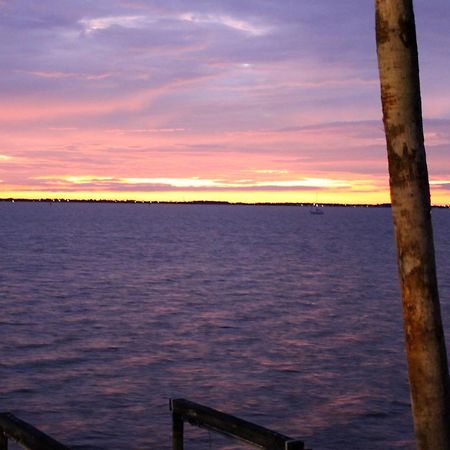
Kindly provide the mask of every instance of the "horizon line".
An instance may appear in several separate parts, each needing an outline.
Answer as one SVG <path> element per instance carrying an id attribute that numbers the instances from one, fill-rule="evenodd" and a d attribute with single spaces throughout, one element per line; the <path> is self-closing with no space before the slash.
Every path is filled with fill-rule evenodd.
<path id="1" fill-rule="evenodd" d="M 132 204 L 163 204 L 208 205 L 230 205 L 267 206 L 304 206 L 309 207 L 313 206 L 326 207 L 375 207 L 382 208 L 391 207 L 391 203 L 326 203 L 304 202 L 236 202 L 216 200 L 203 200 L 181 201 L 165 201 L 138 200 L 130 199 L 126 200 L 96 199 L 72 199 L 47 197 L 38 199 L 9 197 L 10 198 L 0 198 L 0 202 L 28 202 L 67 203 L 109 203 Z M 439 208 L 450 208 L 450 205 L 432 205 L 432 207 Z"/>

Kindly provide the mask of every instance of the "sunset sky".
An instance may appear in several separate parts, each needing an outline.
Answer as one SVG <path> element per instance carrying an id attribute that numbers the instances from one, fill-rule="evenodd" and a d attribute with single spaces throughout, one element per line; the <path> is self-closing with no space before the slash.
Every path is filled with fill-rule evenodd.
<path id="1" fill-rule="evenodd" d="M 0 0 L 0 197 L 161 200 L 223 200 L 235 202 L 315 202 L 372 203 L 389 202 L 387 168 L 375 48 L 374 0 Z M 419 49 L 426 146 L 433 204 L 450 204 L 450 4 L 448 0 L 415 0 L 415 7 Z"/>

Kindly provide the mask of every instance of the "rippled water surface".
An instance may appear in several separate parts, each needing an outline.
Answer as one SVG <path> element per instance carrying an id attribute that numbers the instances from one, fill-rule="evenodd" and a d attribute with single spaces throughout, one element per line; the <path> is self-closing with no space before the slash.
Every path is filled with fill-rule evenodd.
<path id="1" fill-rule="evenodd" d="M 171 420 L 167 399 L 183 397 L 217 408 L 305 441 L 312 449 L 405 449 L 414 448 L 403 344 L 401 313 L 390 210 L 365 208 L 327 208 L 323 216 L 310 216 L 308 208 L 268 206 L 21 203 L 0 203 L 0 340 L 0 410 L 9 410 L 76 449 L 169 449 L 171 444 Z M 449 324 L 450 275 L 448 270 L 450 210 L 433 211 L 444 325 Z M 186 425 L 186 449 L 249 448 Z"/>

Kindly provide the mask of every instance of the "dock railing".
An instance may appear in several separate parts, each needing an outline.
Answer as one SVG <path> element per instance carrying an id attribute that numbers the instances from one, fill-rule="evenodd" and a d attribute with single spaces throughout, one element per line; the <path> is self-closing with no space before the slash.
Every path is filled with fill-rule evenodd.
<path id="1" fill-rule="evenodd" d="M 305 449 L 303 441 L 291 438 L 274 431 L 236 417 L 191 401 L 183 399 L 170 399 L 170 407 L 172 414 L 173 450 L 184 450 L 184 422 L 188 422 L 192 425 L 208 429 L 226 436 L 234 438 L 245 442 L 250 445 L 268 450 L 301 450 Z"/>
<path id="2" fill-rule="evenodd" d="M 305 450 L 303 441 L 289 437 L 274 431 L 225 413 L 185 399 L 170 399 L 170 409 L 172 413 L 173 439 L 173 450 L 184 450 L 184 421 L 192 425 L 208 429 L 223 435 L 237 439 L 257 447 L 267 450 Z M 70 450 L 69 448 L 26 422 L 9 413 L 0 413 L 0 450 L 8 450 L 8 440 L 13 440 L 26 450 Z"/>
<path id="3" fill-rule="evenodd" d="M 8 440 L 11 439 L 18 443 L 22 448 L 30 450 L 69 450 L 69 448 L 53 439 L 53 438 L 42 432 L 28 423 L 18 418 L 10 413 L 0 413 L 0 450 L 8 450 Z"/>

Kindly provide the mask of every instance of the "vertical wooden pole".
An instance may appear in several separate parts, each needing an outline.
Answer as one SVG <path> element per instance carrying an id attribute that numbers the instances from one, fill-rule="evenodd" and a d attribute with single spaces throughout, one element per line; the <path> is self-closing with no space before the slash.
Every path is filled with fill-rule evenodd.
<path id="1" fill-rule="evenodd" d="M 3 432 L 1 428 L 0 431 L 0 450 L 8 450 L 8 440 L 6 436 Z"/>
<path id="2" fill-rule="evenodd" d="M 172 413 L 172 428 L 173 446 L 173 450 L 184 450 L 184 423 L 181 415 L 176 413 Z"/>
<path id="3" fill-rule="evenodd" d="M 424 143 L 421 106 L 418 59 L 415 24 L 412 0 L 376 0 L 376 39 L 384 125 L 387 143 L 392 211 L 396 236 L 398 264 L 403 304 L 403 310 L 409 377 L 417 448 L 421 450 L 441 450 L 450 449 L 450 404 L 448 366 L 439 305 L 431 220 L 431 207 L 428 176 Z"/>

